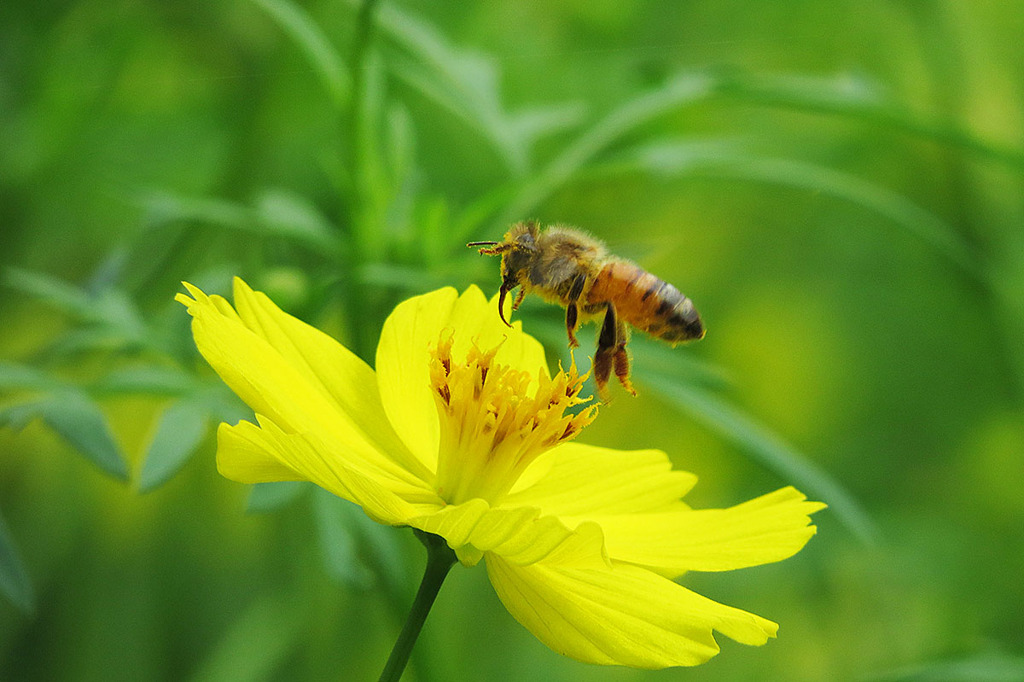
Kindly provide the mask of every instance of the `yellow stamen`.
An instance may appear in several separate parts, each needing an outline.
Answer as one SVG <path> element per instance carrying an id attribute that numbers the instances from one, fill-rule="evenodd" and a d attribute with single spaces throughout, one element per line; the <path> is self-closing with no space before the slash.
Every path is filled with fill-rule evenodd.
<path id="1" fill-rule="evenodd" d="M 566 414 L 567 409 L 592 400 L 577 396 L 587 376 L 579 376 L 574 359 L 567 373 L 561 367 L 554 377 L 539 375 L 537 389 L 529 393 L 533 375 L 493 362 L 502 344 L 484 352 L 474 343 L 462 362 L 452 357 L 453 331 L 443 330 L 432 352 L 430 379 L 440 419 L 440 446 L 436 484 L 438 492 L 449 503 L 455 504 L 479 497 L 494 505 L 508 492 L 522 473 L 539 455 L 558 444 L 572 440 L 595 417 L 597 406 L 590 406 L 575 414 Z"/>

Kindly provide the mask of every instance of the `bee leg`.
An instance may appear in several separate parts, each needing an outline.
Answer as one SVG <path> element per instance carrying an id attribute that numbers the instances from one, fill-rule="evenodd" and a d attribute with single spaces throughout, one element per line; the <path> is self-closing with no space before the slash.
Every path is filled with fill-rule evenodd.
<path id="1" fill-rule="evenodd" d="M 586 280 L 584 276 L 580 275 L 573 280 L 572 286 L 569 292 L 566 310 L 566 324 L 570 347 L 575 348 L 580 345 L 575 335 L 575 331 L 578 323 L 578 311 L 577 302 L 581 295 Z"/>
<path id="2" fill-rule="evenodd" d="M 614 353 L 614 371 L 622 386 L 634 396 L 638 395 L 629 380 L 630 368 L 630 362 L 626 347 L 629 337 L 629 333 L 627 328 L 621 320 L 616 324 L 617 337 L 617 341 Z"/>
<path id="3" fill-rule="evenodd" d="M 524 299 L 526 294 L 526 290 L 525 287 L 521 287 L 512 305 L 512 312 L 517 311 Z"/>
<path id="4" fill-rule="evenodd" d="M 603 323 L 599 334 L 597 348 L 593 362 L 593 371 L 595 383 L 601 400 L 606 403 L 610 400 L 607 385 L 609 380 L 615 359 L 617 346 L 617 322 L 614 304 L 608 303 Z"/>
<path id="5" fill-rule="evenodd" d="M 566 311 L 566 324 L 570 348 L 575 348 L 580 345 L 575 335 L 575 330 L 577 326 L 578 316 L 578 311 L 575 303 L 568 303 Z"/>

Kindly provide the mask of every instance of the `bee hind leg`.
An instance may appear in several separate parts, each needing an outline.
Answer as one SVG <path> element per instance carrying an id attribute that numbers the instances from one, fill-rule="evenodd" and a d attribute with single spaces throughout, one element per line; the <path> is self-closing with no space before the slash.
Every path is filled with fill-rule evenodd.
<path id="1" fill-rule="evenodd" d="M 608 303 L 605 316 L 599 333 L 597 348 L 593 362 L 593 375 L 600 399 L 605 403 L 609 402 L 609 392 L 607 386 L 615 361 L 617 353 L 617 322 L 614 304 Z"/>
<path id="2" fill-rule="evenodd" d="M 577 305 L 574 303 L 568 303 L 566 311 L 566 324 L 570 348 L 575 348 L 580 345 L 575 335 L 575 329 L 577 328 L 578 314 Z"/>
<path id="3" fill-rule="evenodd" d="M 575 348 L 579 346 L 575 333 L 578 323 L 578 307 L 577 302 L 581 295 L 586 279 L 582 276 L 577 276 L 573 281 L 571 288 L 568 295 L 568 301 L 566 307 L 566 325 L 570 348 Z"/>
<path id="4" fill-rule="evenodd" d="M 629 379 L 630 369 L 630 360 L 626 348 L 628 341 L 628 330 L 621 320 L 617 324 L 617 343 L 614 352 L 614 357 L 613 362 L 615 375 L 625 389 L 635 397 L 637 394 Z"/>

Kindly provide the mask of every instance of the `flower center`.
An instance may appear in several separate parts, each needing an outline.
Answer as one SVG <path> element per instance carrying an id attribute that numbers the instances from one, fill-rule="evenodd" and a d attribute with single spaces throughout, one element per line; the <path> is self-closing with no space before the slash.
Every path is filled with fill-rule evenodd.
<path id="1" fill-rule="evenodd" d="M 579 398 L 578 394 L 587 376 L 579 376 L 574 360 L 567 373 L 561 369 L 553 378 L 514 369 L 493 362 L 501 345 L 482 352 L 474 342 L 463 362 L 452 358 L 453 332 L 447 328 L 441 333 L 437 346 L 431 349 L 430 379 L 440 418 L 440 444 L 436 482 L 439 495 L 449 503 L 456 504 L 479 497 L 494 505 L 508 492 L 525 469 L 542 453 L 560 443 L 571 440 L 594 419 L 597 407 L 590 406 L 575 414 L 565 412 L 568 408 L 588 402 L 591 398 Z"/>

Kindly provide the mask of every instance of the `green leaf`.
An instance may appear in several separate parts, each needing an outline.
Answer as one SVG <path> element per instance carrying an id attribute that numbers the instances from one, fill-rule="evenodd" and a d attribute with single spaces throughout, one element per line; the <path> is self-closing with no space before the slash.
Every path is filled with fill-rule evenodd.
<path id="1" fill-rule="evenodd" d="M 120 347 L 126 344 L 138 345 L 146 342 L 147 330 L 140 314 L 131 299 L 122 291 L 110 289 L 94 294 L 50 276 L 10 267 L 5 273 L 4 283 L 38 299 L 82 321 L 104 327 L 104 331 L 90 330 L 86 337 L 56 344 L 49 354 L 66 353 L 98 344 L 104 347 Z"/>
<path id="2" fill-rule="evenodd" d="M 509 123 L 512 127 L 516 137 L 531 144 L 539 139 L 577 127 L 582 123 L 587 113 L 587 106 L 579 102 L 566 103 L 547 106 L 539 106 L 515 112 L 510 115 Z"/>
<path id="3" fill-rule="evenodd" d="M 121 480 L 128 480 L 128 470 L 120 449 L 110 431 L 105 417 L 97 405 L 81 392 L 71 389 L 67 389 L 51 395 L 39 404 L 39 415 L 47 424 L 73 447 L 105 472 Z"/>
<path id="4" fill-rule="evenodd" d="M 340 110 L 345 104 L 351 93 L 351 84 L 349 76 L 340 55 L 331 44 L 327 37 L 303 9 L 296 4 L 282 0 L 253 0 L 251 1 L 265 11 L 278 25 L 286 33 L 294 40 L 318 74 L 333 104 Z"/>
<path id="5" fill-rule="evenodd" d="M 305 244 L 328 253 L 337 253 L 342 245 L 331 222 L 306 198 L 283 189 L 271 189 L 266 191 L 257 199 L 255 209 L 256 215 L 263 224 L 264 230 L 269 234 Z"/>
<path id="6" fill-rule="evenodd" d="M 627 101 L 578 136 L 574 142 L 520 187 L 517 193 L 496 222 L 504 226 L 531 214 L 539 204 L 568 182 L 599 155 L 625 136 L 658 117 L 705 100 L 713 90 L 714 81 L 705 75 L 684 75 L 671 80 L 662 86 Z"/>
<path id="7" fill-rule="evenodd" d="M 415 170 L 416 162 L 416 138 L 411 116 L 406 107 L 399 104 L 392 104 L 387 111 L 384 130 L 386 158 L 392 186 L 399 187 L 405 184 Z"/>
<path id="8" fill-rule="evenodd" d="M 956 660 L 935 662 L 903 667 L 867 676 L 863 679 L 873 682 L 1018 682 L 1024 679 L 1024 657 L 985 653 L 972 657 Z"/>
<path id="9" fill-rule="evenodd" d="M 184 464 L 202 442 L 206 432 L 209 419 L 207 412 L 203 407 L 188 400 L 181 400 L 165 410 L 158 420 L 157 429 L 144 461 L 139 481 L 139 492 L 147 492 L 161 485 L 171 478 Z"/>
<path id="10" fill-rule="evenodd" d="M 377 8 L 378 23 L 382 34 L 398 48 L 398 53 L 390 58 L 388 64 L 398 77 L 477 131 L 498 153 L 503 161 L 513 173 L 520 175 L 528 171 L 530 147 L 537 138 L 575 124 L 579 120 L 582 107 L 578 105 L 566 105 L 515 113 L 507 112 L 501 102 L 498 73 L 493 60 L 487 56 L 454 47 L 430 25 L 389 2 Z"/>
<path id="11" fill-rule="evenodd" d="M 717 75 L 714 94 L 764 105 L 856 118 L 904 132 L 908 134 L 966 150 L 980 157 L 994 160 L 1019 170 L 1024 170 L 1024 149 L 986 141 L 959 126 L 956 122 L 912 111 L 903 103 L 893 99 L 889 91 L 880 84 L 865 77 L 845 75 L 822 78 L 793 74 L 759 75 L 735 73 Z"/>
<path id="12" fill-rule="evenodd" d="M 0 361 L 0 390 L 4 391 L 17 390 L 45 390 L 54 388 L 57 382 L 47 374 L 29 366 L 19 364 Z"/>
<path id="13" fill-rule="evenodd" d="M 293 503 L 311 488 L 311 484 L 301 481 L 282 481 L 278 482 L 258 483 L 252 486 L 247 500 L 246 513 L 267 513 L 279 510 Z"/>
<path id="14" fill-rule="evenodd" d="M 41 273 L 36 273 L 18 268 L 10 267 L 4 271 L 3 283 L 7 286 L 11 287 L 51 305 L 56 309 L 82 319 L 95 319 L 94 302 L 93 297 L 80 289 L 57 278 Z"/>
<path id="15" fill-rule="evenodd" d="M 269 237 L 281 238 L 317 251 L 335 252 L 341 247 L 329 222 L 305 200 L 283 190 L 270 190 L 258 199 L 256 207 L 252 208 L 234 202 L 218 199 L 181 197 L 165 192 L 152 192 L 139 197 L 138 201 L 151 215 L 151 220 L 156 224 L 169 224 L 181 221 L 194 221 L 217 227 Z"/>
<path id="16" fill-rule="evenodd" d="M 304 608 L 301 600 L 275 596 L 259 598 L 240 614 L 199 665 L 197 672 L 190 678 L 194 682 L 258 682 L 290 678 L 284 668 L 300 641 Z"/>
<path id="17" fill-rule="evenodd" d="M 31 422 L 41 416 L 42 406 L 46 398 L 37 399 L 22 401 L 4 406 L 0 410 L 0 426 L 6 426 L 16 431 L 22 430 Z"/>
<path id="18" fill-rule="evenodd" d="M 251 210 L 245 206 L 231 201 L 220 199 L 185 197 L 162 191 L 150 191 L 136 197 L 136 202 L 148 213 L 148 223 L 155 225 L 193 221 L 237 229 L 253 229 L 254 217 Z"/>
<path id="19" fill-rule="evenodd" d="M 85 327 L 73 327 L 57 335 L 39 351 L 34 360 L 44 365 L 55 362 L 71 362 L 77 356 L 93 352 L 108 352 L 115 353 L 138 347 L 136 340 L 128 340 L 120 331 L 104 325 L 98 326 L 93 325 Z"/>
<path id="20" fill-rule="evenodd" d="M 94 384 L 91 388 L 98 392 L 113 394 L 141 394 L 167 396 L 178 396 L 196 388 L 196 381 L 193 376 L 178 368 L 154 366 L 135 366 L 115 369 Z"/>
<path id="21" fill-rule="evenodd" d="M 354 514 L 363 514 L 358 507 L 317 487 L 314 497 L 315 517 L 322 550 L 325 570 L 335 580 L 344 585 L 359 589 L 366 589 L 373 585 L 374 579 L 373 573 L 361 559 L 357 526 L 354 521 Z"/>
<path id="22" fill-rule="evenodd" d="M 661 142 L 634 149 L 601 166 L 591 169 L 592 174 L 644 172 L 676 176 L 685 174 L 694 177 L 750 181 L 801 189 L 847 201 L 883 216 L 916 237 L 981 283 L 988 284 L 988 272 L 972 250 L 950 225 L 898 193 L 848 174 L 816 164 L 784 159 L 758 158 L 730 152 L 722 145 L 702 146 L 689 142 Z"/>
<path id="23" fill-rule="evenodd" d="M 35 607 L 35 597 L 32 585 L 5 521 L 0 514 L 0 593 L 24 613 L 30 615 L 34 613 Z"/>
<path id="24" fill-rule="evenodd" d="M 722 400 L 702 389 L 685 383 L 671 381 L 655 373 L 641 369 L 634 372 L 634 377 L 652 388 L 673 406 L 685 412 L 740 447 L 755 459 L 785 480 L 798 486 L 809 497 L 826 502 L 830 510 L 849 530 L 866 543 L 874 542 L 877 533 L 871 519 L 851 494 L 837 481 L 776 435 Z"/>
<path id="25" fill-rule="evenodd" d="M 905 197 L 875 184 L 844 173 L 812 164 L 780 159 L 743 159 L 721 170 L 723 175 L 800 188 L 845 199 L 881 214 L 920 239 L 979 281 L 984 283 L 987 279 L 984 267 L 952 227 Z"/>
<path id="26" fill-rule="evenodd" d="M 488 223 L 492 216 L 496 214 L 509 204 L 519 190 L 519 183 L 507 183 L 482 195 L 464 207 L 455 217 L 449 229 L 450 238 L 455 249 L 464 249 L 468 241 L 491 239 L 500 239 L 508 225 L 502 225 L 498 223 Z M 499 234 L 494 232 L 493 224 L 498 224 L 502 230 Z M 485 224 L 487 229 L 492 229 L 490 233 L 484 232 Z"/>
<path id="27" fill-rule="evenodd" d="M 360 281 L 379 287 L 392 287 L 403 292 L 421 292 L 441 287 L 451 283 L 446 273 L 438 271 L 431 272 L 420 267 L 398 265 L 385 262 L 366 263 L 358 271 Z"/>

